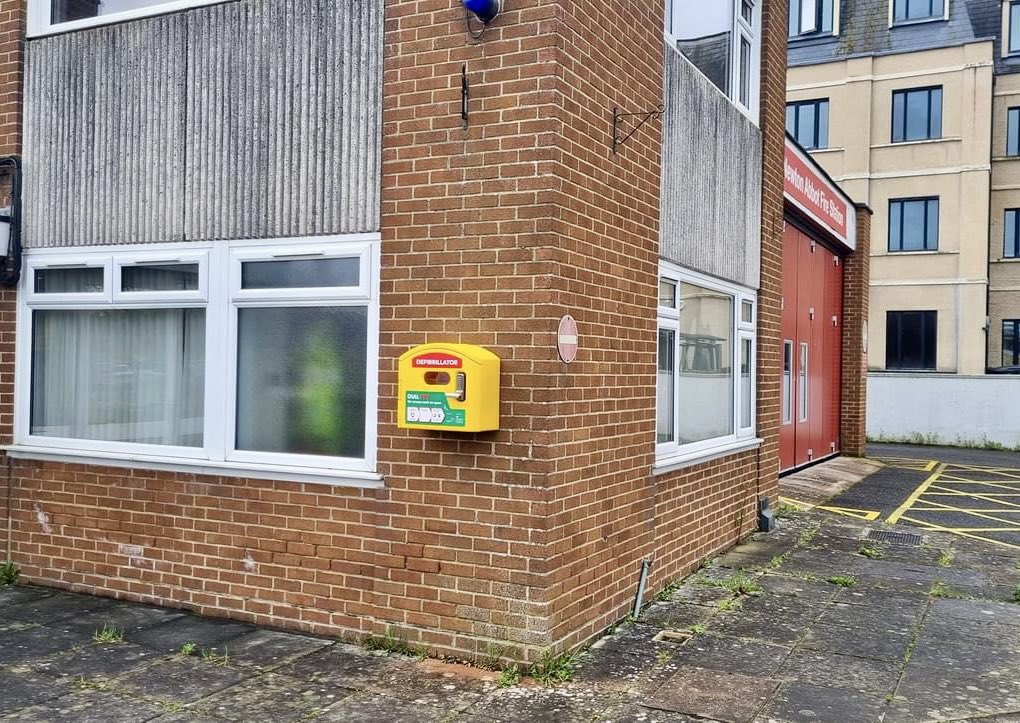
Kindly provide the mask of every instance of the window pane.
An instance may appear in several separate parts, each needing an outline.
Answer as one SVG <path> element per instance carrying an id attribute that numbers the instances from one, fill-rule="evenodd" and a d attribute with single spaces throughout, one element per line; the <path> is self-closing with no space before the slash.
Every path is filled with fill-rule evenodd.
<path id="1" fill-rule="evenodd" d="M 903 250 L 902 227 L 902 214 L 903 202 L 893 201 L 890 205 L 889 236 L 889 250 L 894 251 L 898 251 Z"/>
<path id="2" fill-rule="evenodd" d="M 789 23 L 788 34 L 791 37 L 801 34 L 801 24 L 800 20 L 801 4 L 801 0 L 790 0 L 790 6 L 788 19 Z"/>
<path id="3" fill-rule="evenodd" d="M 733 403 L 734 372 L 732 368 L 733 348 L 733 298 L 726 294 L 683 283 L 680 288 L 680 335 L 679 352 L 680 377 L 678 381 L 678 393 L 680 404 L 680 416 L 677 422 L 677 441 L 683 444 L 729 435 L 734 432 Z"/>
<path id="4" fill-rule="evenodd" d="M 1009 52 L 1013 52 L 1020 51 L 1020 4 L 1012 3 L 1010 6 Z"/>
<path id="5" fill-rule="evenodd" d="M 674 441 L 675 373 L 676 334 L 674 330 L 659 329 L 658 338 L 658 368 L 657 391 L 657 442 L 662 443 Z"/>
<path id="6" fill-rule="evenodd" d="M 928 110 L 929 98 L 927 92 L 911 92 L 906 95 L 906 140 L 928 139 Z"/>
<path id="7" fill-rule="evenodd" d="M 942 134 L 942 89 L 934 89 L 929 92 L 929 116 L 930 120 L 929 127 L 929 131 L 926 137 L 931 138 L 941 138 Z"/>
<path id="8" fill-rule="evenodd" d="M 743 301 L 741 305 L 741 321 L 744 323 L 753 323 L 753 311 L 754 313 L 753 303 L 749 301 Z"/>
<path id="9" fill-rule="evenodd" d="M 825 100 L 818 103 L 818 136 L 816 140 L 816 148 L 823 149 L 828 147 L 829 101 Z"/>
<path id="10" fill-rule="evenodd" d="M 51 0 L 52 6 L 52 23 L 59 23 L 117 13 L 127 11 L 153 7 L 166 4 L 175 0 Z"/>
<path id="11" fill-rule="evenodd" d="M 1002 366 L 1011 366 L 1020 365 L 1020 320 L 1004 320 L 1002 324 Z"/>
<path id="12" fill-rule="evenodd" d="M 750 339 L 741 339 L 741 353 L 740 408 L 741 412 L 740 419 L 740 428 L 745 429 L 751 426 L 752 408 L 752 378 L 751 374 L 752 348 L 752 343 Z"/>
<path id="13" fill-rule="evenodd" d="M 34 275 L 34 287 L 35 293 L 101 293 L 104 289 L 104 269 L 100 267 L 87 268 L 37 269 Z"/>
<path id="14" fill-rule="evenodd" d="M 1012 108 L 1008 111 L 1007 138 L 1007 147 L 1006 151 L 1007 155 L 1012 156 L 1020 155 L 1020 108 Z"/>
<path id="15" fill-rule="evenodd" d="M 818 30 L 817 25 L 817 4 L 818 0 L 802 0 L 800 15 L 800 33 L 809 33 Z"/>
<path id="16" fill-rule="evenodd" d="M 934 370 L 936 367 L 937 311 L 888 311 L 887 316 L 886 342 L 887 340 L 886 361 L 887 369 L 914 370 Z"/>
<path id="17" fill-rule="evenodd" d="M 730 95 L 731 64 L 734 53 L 733 29 L 734 25 L 733 4 L 720 2 L 706 3 L 702 0 L 674 0 L 671 15 L 673 34 L 678 38 L 677 47 L 687 58 L 725 94 Z"/>
<path id="18" fill-rule="evenodd" d="M 741 0 L 741 14 L 744 21 L 750 25 L 753 21 L 753 14 L 754 2 L 751 0 Z"/>
<path id="19" fill-rule="evenodd" d="M 814 103 L 805 103 L 798 106 L 798 132 L 797 139 L 800 144 L 806 148 L 810 149 L 815 147 L 815 122 L 816 124 L 815 112 L 816 108 Z"/>
<path id="20" fill-rule="evenodd" d="M 788 104 L 786 108 L 786 131 L 795 138 L 797 138 L 796 118 L 797 116 L 797 106 L 793 104 Z"/>
<path id="21" fill-rule="evenodd" d="M 741 37 L 740 50 L 740 103 L 746 107 L 750 106 L 751 54 L 751 43 L 746 39 Z"/>
<path id="22" fill-rule="evenodd" d="M 1003 255 L 1007 258 L 1012 258 L 1020 256 L 1020 234 L 1018 234 L 1018 219 L 1020 219 L 1020 211 L 1013 209 L 1005 211 L 1004 232 L 1004 250 Z"/>
<path id="23" fill-rule="evenodd" d="M 783 360 L 782 395 L 782 424 L 788 424 L 792 422 L 792 385 L 793 363 L 793 341 L 784 341 Z"/>
<path id="24" fill-rule="evenodd" d="M 902 142 L 905 138 L 905 118 L 906 94 L 901 92 L 893 92 L 893 119 L 892 142 Z"/>
<path id="25" fill-rule="evenodd" d="M 327 259 L 278 260 L 246 262 L 242 264 L 241 289 L 300 288 L 348 287 L 360 284 L 360 258 L 332 258 Z"/>
<path id="26" fill-rule="evenodd" d="M 142 310 L 64 311 L 34 311 L 33 320 L 31 434 L 81 439 L 201 447 L 203 440 L 205 310 L 201 309 L 146 309 Z"/>
<path id="27" fill-rule="evenodd" d="M 238 311 L 237 424 L 236 447 L 243 450 L 351 457 L 363 457 L 365 453 L 367 334 L 367 309 L 358 307 L 333 308 L 243 308 Z"/>
<path id="28" fill-rule="evenodd" d="M 926 206 L 924 202 L 910 201 L 903 203 L 903 250 L 913 251 L 918 250 L 924 250 L 925 226 L 925 212 Z"/>
<path id="29" fill-rule="evenodd" d="M 660 280 L 659 293 L 659 306 L 669 308 L 676 308 L 676 283 L 664 280 Z"/>
<path id="30" fill-rule="evenodd" d="M 199 281 L 199 264 L 166 264 L 162 265 L 127 266 L 121 267 L 121 290 L 125 292 L 166 291 L 182 291 L 197 290 Z"/>
<path id="31" fill-rule="evenodd" d="M 938 246 L 939 210 L 939 201 L 936 199 L 930 199 L 925 202 L 926 214 L 925 220 L 926 224 L 925 228 L 926 233 L 924 249 L 928 250 L 937 250 Z"/>

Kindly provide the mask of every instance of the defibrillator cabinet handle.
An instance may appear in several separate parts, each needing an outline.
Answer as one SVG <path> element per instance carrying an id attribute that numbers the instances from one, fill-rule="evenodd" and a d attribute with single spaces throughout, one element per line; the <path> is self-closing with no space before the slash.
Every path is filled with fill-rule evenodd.
<path id="1" fill-rule="evenodd" d="M 462 372 L 456 374 L 456 386 L 454 392 L 447 392 L 446 396 L 461 402 L 464 402 L 466 398 L 466 374 Z"/>

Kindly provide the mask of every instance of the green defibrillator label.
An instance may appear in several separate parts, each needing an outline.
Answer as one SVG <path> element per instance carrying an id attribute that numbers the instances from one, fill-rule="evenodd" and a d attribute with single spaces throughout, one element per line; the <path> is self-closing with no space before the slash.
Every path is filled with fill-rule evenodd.
<path id="1" fill-rule="evenodd" d="M 407 423 L 440 427 L 466 427 L 466 414 L 465 410 L 450 409 L 445 393 L 437 392 L 408 391 L 405 398 Z"/>

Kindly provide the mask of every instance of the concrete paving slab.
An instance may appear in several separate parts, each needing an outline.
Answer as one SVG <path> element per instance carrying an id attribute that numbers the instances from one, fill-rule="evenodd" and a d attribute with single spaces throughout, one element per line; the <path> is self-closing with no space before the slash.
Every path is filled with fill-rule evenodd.
<path id="1" fill-rule="evenodd" d="M 154 625 L 125 632 L 125 639 L 163 653 L 176 653 L 185 643 L 195 643 L 199 649 L 222 647 L 231 640 L 255 631 L 255 627 L 249 625 L 208 618 L 203 618 L 192 615 L 184 615 L 169 619 Z"/>
<path id="2" fill-rule="evenodd" d="M 786 575 L 781 568 L 777 574 L 765 574 L 757 580 L 767 595 L 779 595 L 791 597 L 806 605 L 824 605 L 832 600 L 840 590 L 822 580 L 806 580 L 802 578 Z"/>
<path id="3" fill-rule="evenodd" d="M 70 649 L 76 645 L 84 644 L 81 636 L 40 626 L 35 626 L 13 631 L 7 631 L 0 635 L 0 667 L 18 665 L 29 661 L 38 660 Z"/>
<path id="4" fill-rule="evenodd" d="M 1 615 L 6 619 L 22 620 L 38 624 L 45 624 L 95 611 L 112 607 L 116 602 L 109 599 L 56 592 L 48 596 L 32 598 L 4 608 Z"/>
<path id="5" fill-rule="evenodd" d="M 57 629 L 80 633 L 91 637 L 94 632 L 108 625 L 121 631 L 127 636 L 132 636 L 136 631 L 186 616 L 182 611 L 121 602 L 112 607 L 106 607 L 49 623 L 50 627 Z"/>
<path id="6" fill-rule="evenodd" d="M 612 695 L 576 685 L 569 685 L 559 688 L 523 687 L 501 690 L 463 711 L 465 718 L 489 721 L 493 723 L 518 723 L 522 721 L 548 721 L 552 723 L 582 723 L 598 719 L 615 701 Z"/>
<path id="7" fill-rule="evenodd" d="M 53 676 L 74 680 L 82 676 L 107 680 L 132 670 L 139 670 L 155 663 L 161 659 L 159 654 L 147 648 L 129 643 L 107 644 L 87 643 L 64 652 L 29 664 L 33 670 Z"/>
<path id="8" fill-rule="evenodd" d="M 675 661 L 684 666 L 724 672 L 738 673 L 751 676 L 772 677 L 782 666 L 791 653 L 790 647 L 767 643 L 759 640 L 753 641 L 721 636 L 710 633 L 694 637 L 678 649 Z"/>
<path id="9" fill-rule="evenodd" d="M 661 628 L 680 629 L 686 629 L 695 624 L 703 624 L 717 612 L 717 608 L 683 602 L 666 601 L 654 603 L 642 612 L 640 618 L 641 623 Z"/>
<path id="10" fill-rule="evenodd" d="M 773 676 L 777 678 L 819 686 L 844 689 L 860 692 L 877 694 L 882 697 L 893 691 L 899 678 L 902 661 L 883 661 L 803 649 L 792 653 Z"/>
<path id="11" fill-rule="evenodd" d="M 599 723 L 705 723 L 706 719 L 699 719 L 676 713 L 651 709 L 642 706 L 636 703 L 627 702 L 614 705 L 604 712 L 598 720 Z M 462 720 L 457 718 L 458 723 Z"/>
<path id="12" fill-rule="evenodd" d="M 975 676 L 964 671 L 940 668 L 927 668 L 909 665 L 885 720 L 901 723 L 932 720 L 937 721 L 981 718 L 988 715 L 1013 713 L 1020 710 L 1020 682 L 1012 675 L 989 676 L 985 675 Z"/>
<path id="13" fill-rule="evenodd" d="M 273 669 L 296 659 L 334 644 L 326 639 L 272 630 L 256 630 L 228 641 L 230 664 L 241 667 L 250 667 L 261 670 Z"/>
<path id="14" fill-rule="evenodd" d="M 734 637 L 759 640 L 780 645 L 792 645 L 802 638 L 806 629 L 819 613 L 813 609 L 806 610 L 786 615 L 765 615 L 745 613 L 739 610 L 721 614 L 713 620 L 710 628 L 713 633 Z"/>
<path id="15" fill-rule="evenodd" d="M 763 677 L 684 667 L 668 680 L 644 705 L 651 708 L 732 723 L 744 723 L 752 721 L 779 685 L 779 681 Z"/>
<path id="16" fill-rule="evenodd" d="M 210 714 L 227 721 L 250 721 L 251 711 L 262 711 L 268 721 L 293 721 L 318 717 L 333 705 L 354 695 L 356 691 L 327 682 L 310 683 L 296 678 L 269 673 L 265 673 L 242 681 L 200 701 L 199 707 Z"/>
<path id="17" fill-rule="evenodd" d="M 4 718 L 5 720 L 20 721 L 65 723 L 70 720 L 79 723 L 107 723 L 114 721 L 125 723 L 141 723 L 157 717 L 165 712 L 165 708 L 155 704 L 96 691 L 85 690 L 72 693 L 39 706 L 24 709 Z"/>
<path id="18" fill-rule="evenodd" d="M 55 591 L 47 589 L 30 586 L 0 586 L 0 619 L 5 617 L 4 611 L 12 606 L 40 599 L 55 594 Z"/>
<path id="19" fill-rule="evenodd" d="M 358 690 L 370 690 L 378 692 L 386 692 L 382 681 L 395 672 L 414 664 L 414 660 L 406 657 L 371 653 L 354 646 L 345 644 L 335 644 L 301 657 L 274 670 L 275 673 L 318 683 L 332 683 L 338 686 Z"/>
<path id="20" fill-rule="evenodd" d="M 859 693 L 840 688 L 827 687 L 798 682 L 784 684 L 779 690 L 776 697 L 756 720 L 764 722 L 780 721 L 784 723 L 816 723 L 820 721 L 834 723 L 877 721 L 884 709 L 884 702 L 882 698 L 871 694 Z"/>
<path id="21" fill-rule="evenodd" d="M 362 692 L 337 703 L 315 717 L 315 721 L 341 721 L 345 723 L 405 723 L 409 721 L 424 723 L 438 723 L 451 719 L 453 712 L 443 708 L 436 708 L 377 693 Z"/>
<path id="22" fill-rule="evenodd" d="M 11 670 L 0 669 L 0 700 L 3 704 L 0 708 L 0 714 L 35 705 L 51 700 L 67 693 L 70 689 L 70 682 L 55 681 L 50 677 L 36 671 L 27 669 Z"/>
<path id="23" fill-rule="evenodd" d="M 809 630 L 801 643 L 802 649 L 822 651 L 844 655 L 884 660 L 902 660 L 910 642 L 910 635 L 892 628 L 868 629 L 862 628 L 855 630 L 843 626 L 816 624 Z"/>
<path id="24" fill-rule="evenodd" d="M 164 659 L 155 665 L 129 672 L 117 678 L 113 685 L 117 693 L 125 693 L 140 699 L 156 700 L 182 705 L 194 702 L 240 682 L 246 676 L 240 670 L 192 657 L 173 656 Z"/>

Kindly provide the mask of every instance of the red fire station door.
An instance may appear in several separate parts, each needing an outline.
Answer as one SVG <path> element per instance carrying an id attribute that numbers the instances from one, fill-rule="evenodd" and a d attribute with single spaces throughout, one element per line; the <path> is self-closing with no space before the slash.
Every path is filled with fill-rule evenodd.
<path id="1" fill-rule="evenodd" d="M 784 229 L 783 272 L 782 368 L 780 449 L 781 469 L 788 470 L 839 452 L 841 381 L 842 262 L 839 256 L 788 221 Z"/>

